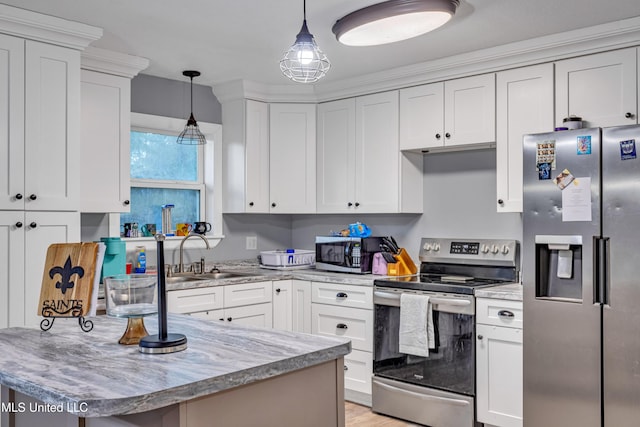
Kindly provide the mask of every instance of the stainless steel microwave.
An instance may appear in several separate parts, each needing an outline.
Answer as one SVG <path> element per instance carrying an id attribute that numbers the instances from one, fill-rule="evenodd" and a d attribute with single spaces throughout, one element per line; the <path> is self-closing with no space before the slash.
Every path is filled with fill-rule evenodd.
<path id="1" fill-rule="evenodd" d="M 364 237 L 316 236 L 316 256 L 315 263 L 316 269 L 323 270 L 341 272 L 361 274 L 371 273 L 374 253 L 381 251 L 380 246 L 382 242 L 381 237 Z"/>

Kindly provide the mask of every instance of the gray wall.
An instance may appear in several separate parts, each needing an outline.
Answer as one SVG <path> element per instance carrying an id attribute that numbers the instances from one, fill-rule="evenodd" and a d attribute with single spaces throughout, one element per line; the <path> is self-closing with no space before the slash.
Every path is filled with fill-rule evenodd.
<path id="1" fill-rule="evenodd" d="M 131 86 L 131 111 L 134 112 L 176 118 L 188 119 L 190 111 L 190 81 L 188 77 L 178 76 L 173 80 L 140 74 L 132 79 Z M 221 124 L 221 105 L 213 93 L 211 87 L 196 84 L 199 78 L 195 77 L 193 87 L 193 113 L 197 121 Z"/>

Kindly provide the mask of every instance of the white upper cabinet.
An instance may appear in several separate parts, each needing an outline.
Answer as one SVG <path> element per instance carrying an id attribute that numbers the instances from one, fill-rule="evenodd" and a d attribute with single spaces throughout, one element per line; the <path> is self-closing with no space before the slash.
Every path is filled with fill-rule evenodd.
<path id="1" fill-rule="evenodd" d="M 269 114 L 269 207 L 271 213 L 314 213 L 316 209 L 316 108 L 315 104 L 271 104 Z"/>
<path id="2" fill-rule="evenodd" d="M 497 179 L 497 212 L 522 212 L 522 176 L 523 172 L 522 155 L 522 140 L 524 134 L 547 132 L 552 131 L 554 127 L 554 116 L 553 112 L 554 98 L 554 69 L 552 63 L 515 69 L 497 73 L 496 91 L 497 95 L 496 167 Z"/>
<path id="3" fill-rule="evenodd" d="M 80 114 L 80 54 L 78 50 L 0 35 L 0 80 L 4 94 L 0 99 L 0 120 L 5 130 L 0 137 L 0 149 L 4 155 L 0 161 L 5 174 L 0 178 L 1 194 L 0 209 L 75 211 L 79 206 L 79 129 L 77 125 Z"/>
<path id="4" fill-rule="evenodd" d="M 81 202 L 80 211 L 85 212 L 129 212 L 130 202 L 130 78 L 84 70 L 81 71 L 81 101 L 82 109 L 80 122 L 82 143 L 81 148 L 81 164 L 84 171 L 81 187 Z"/>
<path id="5" fill-rule="evenodd" d="M 404 150 L 425 151 L 455 147 L 471 146 L 480 144 L 485 145 L 495 142 L 495 74 L 486 74 L 409 88 L 400 90 L 400 149 Z"/>
<path id="6" fill-rule="evenodd" d="M 422 157 L 411 153 L 403 154 L 399 152 L 398 137 L 398 90 L 381 93 L 320 104 L 318 108 L 318 194 L 317 211 L 321 213 L 346 213 L 351 212 L 370 213 L 422 212 Z"/>
<path id="7" fill-rule="evenodd" d="M 269 213 L 269 104 L 261 102 L 241 99 L 225 102 L 222 106 L 223 136 L 223 213 L 239 213 L 243 212 L 260 213 Z"/>
<path id="8" fill-rule="evenodd" d="M 564 118 L 574 115 L 582 118 L 585 123 L 585 127 L 603 127 L 636 124 L 637 120 L 637 52 L 636 47 L 563 60 L 556 62 L 556 107 L 555 126 L 561 126 Z"/>

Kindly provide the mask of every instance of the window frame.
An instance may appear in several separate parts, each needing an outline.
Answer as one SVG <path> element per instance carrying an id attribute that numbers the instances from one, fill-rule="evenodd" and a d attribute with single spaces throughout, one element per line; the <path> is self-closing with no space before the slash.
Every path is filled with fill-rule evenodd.
<path id="1" fill-rule="evenodd" d="M 207 144 L 199 147 L 198 183 L 182 181 L 171 181 L 136 179 L 131 179 L 130 187 L 177 188 L 200 189 L 200 217 L 212 224 L 213 233 L 206 236 L 212 247 L 216 246 L 224 236 L 222 226 L 222 125 L 203 122 L 198 122 L 199 127 L 207 140 Z M 177 136 L 184 128 L 186 120 L 168 117 L 138 113 L 131 113 L 131 131 L 151 132 Z M 138 237 L 140 238 L 128 238 L 127 241 L 132 241 L 137 245 L 142 241 L 149 240 L 153 242 L 153 238 Z M 182 237 L 171 237 L 167 237 L 168 243 L 173 240 L 182 241 Z"/>

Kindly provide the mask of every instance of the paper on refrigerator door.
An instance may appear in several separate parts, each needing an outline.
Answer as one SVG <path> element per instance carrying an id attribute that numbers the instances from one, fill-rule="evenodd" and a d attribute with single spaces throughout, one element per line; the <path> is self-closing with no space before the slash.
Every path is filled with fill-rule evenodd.
<path id="1" fill-rule="evenodd" d="M 570 185 L 566 186 L 562 191 L 562 222 L 592 221 L 591 196 L 591 177 L 574 178 Z"/>

